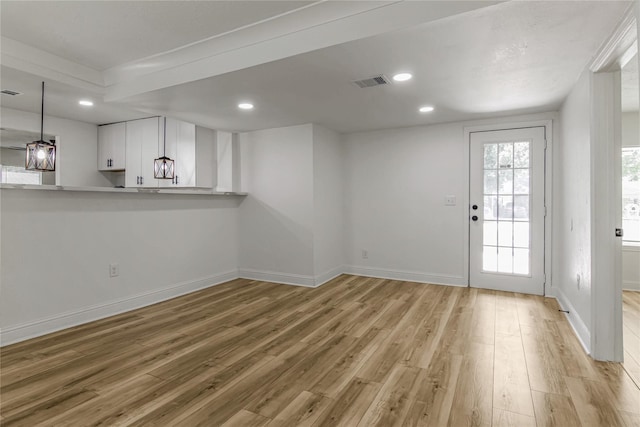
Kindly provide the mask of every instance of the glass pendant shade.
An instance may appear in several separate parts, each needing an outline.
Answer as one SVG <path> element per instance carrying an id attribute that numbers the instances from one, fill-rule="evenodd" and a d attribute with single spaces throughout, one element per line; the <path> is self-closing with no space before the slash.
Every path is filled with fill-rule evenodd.
<path id="1" fill-rule="evenodd" d="M 56 149 L 55 145 L 52 143 L 40 140 L 27 144 L 26 149 L 26 160 L 25 169 L 30 170 L 51 171 L 55 171 Z"/>
<path id="2" fill-rule="evenodd" d="M 43 140 L 44 134 L 43 130 L 44 118 L 44 89 L 45 83 L 42 81 L 41 104 L 41 137 L 39 141 L 32 142 L 26 145 L 26 150 L 25 169 L 28 170 L 51 171 L 55 171 L 56 149 L 54 141 L 48 142 Z"/>
<path id="3" fill-rule="evenodd" d="M 166 156 L 163 156 L 154 160 L 154 179 L 174 179 L 174 161 Z"/>

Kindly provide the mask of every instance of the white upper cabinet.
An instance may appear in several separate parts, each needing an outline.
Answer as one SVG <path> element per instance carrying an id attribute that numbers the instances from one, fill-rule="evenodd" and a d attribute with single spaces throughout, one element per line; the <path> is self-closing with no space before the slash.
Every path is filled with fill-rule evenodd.
<path id="1" fill-rule="evenodd" d="M 163 120 L 161 117 L 161 133 L 158 145 L 158 150 L 159 156 L 165 155 L 174 160 L 175 172 L 173 180 L 159 180 L 159 187 L 196 187 L 196 125 L 171 118 L 166 118 L 166 149 L 164 148 L 162 132 Z"/>
<path id="2" fill-rule="evenodd" d="M 114 123 L 116 124 L 103 125 L 98 127 L 98 170 L 103 171 L 120 171 L 125 169 L 126 131 L 126 123 Z"/>
<path id="3" fill-rule="evenodd" d="M 98 126 L 98 171 L 124 171 L 125 187 L 158 187 L 169 188 L 202 186 L 212 187 L 211 178 L 215 164 L 211 156 L 215 151 L 215 140 L 200 141 L 200 152 L 208 155 L 203 163 L 197 167 L 196 125 L 171 118 L 166 118 L 166 149 L 165 145 L 165 117 L 153 117 L 151 118 Z M 173 159 L 175 168 L 174 179 L 154 179 L 154 160 L 164 155 Z M 202 184 L 197 182 L 196 171 L 200 172 Z M 207 130 L 211 135 L 215 135 L 215 131 Z"/>
<path id="4" fill-rule="evenodd" d="M 125 187 L 158 187 L 158 181 L 154 177 L 154 159 L 158 157 L 158 145 L 161 128 L 161 120 L 157 116 L 152 118 L 137 120 L 126 122 L 126 150 Z"/>

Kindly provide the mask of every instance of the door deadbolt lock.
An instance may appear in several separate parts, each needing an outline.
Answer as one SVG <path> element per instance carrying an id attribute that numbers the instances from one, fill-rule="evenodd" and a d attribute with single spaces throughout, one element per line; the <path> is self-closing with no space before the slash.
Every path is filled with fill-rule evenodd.
<path id="1" fill-rule="evenodd" d="M 473 210 L 477 210 L 478 209 L 478 205 L 473 205 L 472 208 Z"/>
<path id="2" fill-rule="evenodd" d="M 473 215 L 471 219 L 474 221 L 477 221 L 478 220 L 478 216 L 474 215 L 474 217 Z"/>
<path id="3" fill-rule="evenodd" d="M 622 228 L 616 228 L 615 231 L 615 236 L 618 237 L 623 237 L 624 233 Z"/>

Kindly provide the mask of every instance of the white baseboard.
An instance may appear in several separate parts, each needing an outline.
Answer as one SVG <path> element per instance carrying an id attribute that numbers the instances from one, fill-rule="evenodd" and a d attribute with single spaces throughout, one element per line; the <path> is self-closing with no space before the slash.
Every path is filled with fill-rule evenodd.
<path id="1" fill-rule="evenodd" d="M 556 298 L 562 310 L 570 311 L 567 315 L 568 321 L 582 346 L 587 354 L 591 354 L 590 347 L 591 342 L 590 331 L 562 290 L 558 288 L 554 288 L 553 297 Z"/>
<path id="2" fill-rule="evenodd" d="M 268 271 L 249 269 L 239 269 L 239 278 L 284 284 L 289 285 L 309 287 L 316 287 L 316 279 L 312 276 L 302 275 L 279 272 Z"/>
<path id="3" fill-rule="evenodd" d="M 315 276 L 315 287 L 318 287 L 322 285 L 339 276 L 345 272 L 345 266 L 341 265 L 334 268 L 322 274 Z"/>
<path id="4" fill-rule="evenodd" d="M 386 269 L 363 267 L 365 266 L 349 265 L 344 267 L 344 272 L 348 274 L 396 280 L 408 281 L 441 285 L 445 285 L 466 287 L 468 286 L 466 278 L 459 276 L 434 275 L 418 272 L 405 271 Z"/>
<path id="5" fill-rule="evenodd" d="M 213 286 L 238 278 L 238 270 L 228 272 L 191 281 L 183 282 L 169 287 L 116 300 L 71 311 L 26 323 L 3 328 L 0 332 L 0 346 L 7 345 L 97 320 L 150 305 Z"/>
<path id="6" fill-rule="evenodd" d="M 640 282 L 634 281 L 624 281 L 623 284 L 623 290 L 634 291 L 640 291 Z"/>

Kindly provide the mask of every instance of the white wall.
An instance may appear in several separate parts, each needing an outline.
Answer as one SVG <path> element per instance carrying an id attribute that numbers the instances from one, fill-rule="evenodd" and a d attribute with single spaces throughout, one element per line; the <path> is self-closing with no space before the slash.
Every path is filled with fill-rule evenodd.
<path id="1" fill-rule="evenodd" d="M 314 259 L 314 274 L 318 283 L 322 283 L 338 274 L 342 273 L 344 261 L 343 250 L 343 227 L 344 207 L 343 190 L 343 149 L 339 134 L 319 125 L 313 124 L 313 157 L 314 185 L 313 189 L 314 201 L 314 241 L 313 245 Z"/>
<path id="2" fill-rule="evenodd" d="M 591 169 L 590 148 L 591 141 L 590 126 L 590 97 L 591 89 L 590 74 L 587 70 L 581 76 L 562 106 L 560 113 L 560 122 L 561 136 L 554 149 L 554 192 L 553 205 L 554 219 L 553 242 L 553 281 L 556 295 L 564 308 L 570 311 L 569 319 L 586 348 L 590 348 L 591 302 L 591 202 L 590 173 Z M 577 275 L 580 275 L 580 283 L 578 287 Z"/>
<path id="3" fill-rule="evenodd" d="M 112 186 L 111 182 L 97 170 L 96 164 L 97 158 L 97 125 L 49 116 L 44 116 L 44 129 L 45 133 L 58 136 L 59 140 L 57 155 L 56 166 L 60 173 L 60 178 L 56 185 L 75 186 Z M 36 132 L 40 133 L 40 115 L 32 113 L 6 108 L 0 108 L 1 127 Z"/>
<path id="4" fill-rule="evenodd" d="M 314 285 L 313 230 L 314 224 L 313 201 L 313 133 L 311 124 L 244 133 L 238 135 L 241 163 L 241 190 L 250 193 L 240 205 L 239 218 L 241 226 L 239 231 L 240 257 L 239 262 L 240 272 L 244 277 L 310 285 Z"/>
<path id="5" fill-rule="evenodd" d="M 437 283 L 467 285 L 464 262 L 467 249 L 465 240 L 468 230 L 467 208 L 464 202 L 468 193 L 468 157 L 462 123 L 349 134 L 345 136 L 345 203 L 346 207 L 345 232 L 345 246 L 346 262 L 353 273 Z M 444 206 L 445 195 L 456 195 L 458 202 L 456 206 Z M 368 259 L 363 258 L 362 250 L 368 251 Z"/>
<path id="6" fill-rule="evenodd" d="M 12 342 L 135 308 L 237 277 L 237 209 L 240 199 L 232 198 L 218 199 L 186 195 L 130 194 L 0 189 L 1 211 L 1 274 L 0 323 L 3 345 Z M 119 263 L 120 277 L 109 278 L 109 263 Z"/>
<path id="7" fill-rule="evenodd" d="M 622 114 L 622 146 L 636 146 L 640 145 L 639 134 L 640 136 L 640 130 L 638 112 L 627 112 Z"/>

